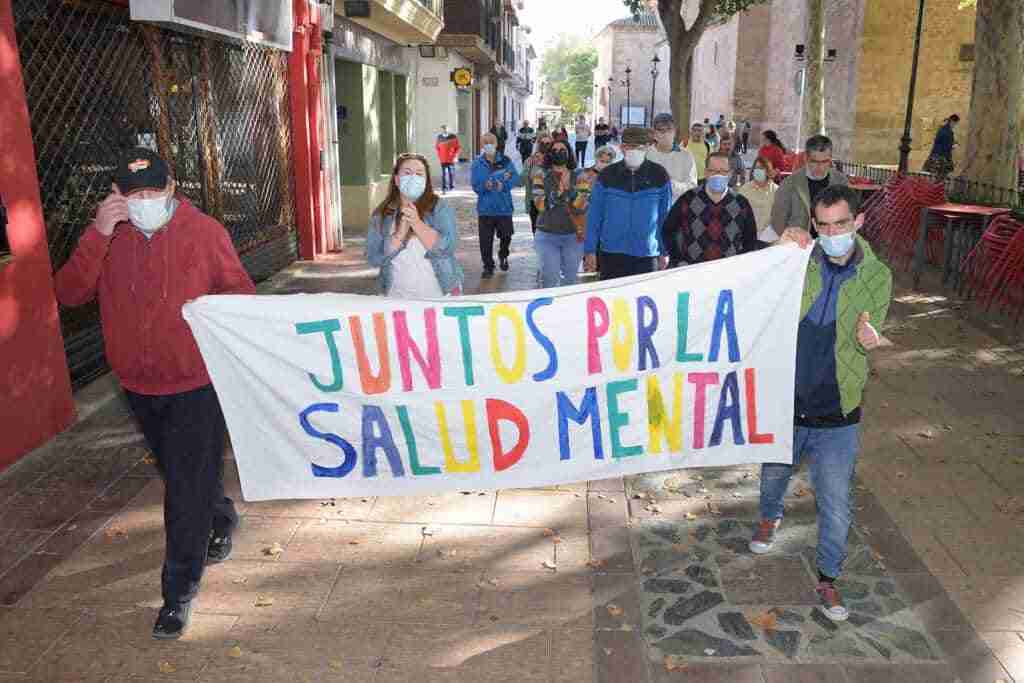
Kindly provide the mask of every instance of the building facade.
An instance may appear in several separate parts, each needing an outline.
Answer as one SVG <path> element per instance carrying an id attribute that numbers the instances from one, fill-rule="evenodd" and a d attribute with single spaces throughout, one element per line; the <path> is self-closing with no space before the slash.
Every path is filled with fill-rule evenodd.
<path id="1" fill-rule="evenodd" d="M 826 5 L 826 31 L 825 96 L 827 132 L 835 143 L 837 156 L 859 162 L 896 165 L 904 123 L 918 3 L 913 0 L 873 3 L 862 0 L 827 0 Z M 694 55 L 692 118 L 725 116 L 752 122 L 754 142 L 759 142 L 761 130 L 774 129 L 788 147 L 802 147 L 808 133 L 802 121 L 801 77 L 805 66 L 797 47 L 807 45 L 807 16 L 805 0 L 772 0 L 705 32 Z M 949 114 L 959 113 L 966 129 L 973 65 L 974 10 L 960 9 L 958 0 L 933 0 L 928 3 L 923 30 L 912 133 L 911 169 L 919 168 L 928 155 L 935 132 Z"/>
<path id="2" fill-rule="evenodd" d="M 432 43 L 443 28 L 442 0 L 405 0 L 398 2 L 373 0 L 368 17 L 345 17 L 343 3 L 338 4 L 335 26 L 330 39 L 335 72 L 334 79 L 338 147 L 341 162 L 339 170 L 342 205 L 342 218 L 346 234 L 352 236 L 365 235 L 371 213 L 386 196 L 395 159 L 399 154 L 417 148 L 414 138 L 417 128 L 413 112 L 417 88 L 417 65 L 405 45 Z"/>
<path id="3" fill-rule="evenodd" d="M 656 16 L 651 13 L 643 13 L 636 21 L 633 17 L 616 20 L 605 27 L 594 37 L 593 42 L 598 54 L 598 63 L 594 73 L 595 94 L 593 110 L 596 117 L 604 117 L 608 123 L 621 127 L 627 120 L 638 125 L 649 125 L 654 114 L 670 110 L 668 77 L 669 51 Z M 657 77 L 652 72 L 655 55 L 659 59 Z M 631 119 L 625 115 L 627 105 L 632 113 Z M 629 84 L 627 89 L 627 67 Z"/>

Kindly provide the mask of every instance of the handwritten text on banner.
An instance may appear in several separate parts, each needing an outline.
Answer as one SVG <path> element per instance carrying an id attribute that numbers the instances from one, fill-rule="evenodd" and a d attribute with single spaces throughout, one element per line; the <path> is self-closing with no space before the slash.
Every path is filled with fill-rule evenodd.
<path id="1" fill-rule="evenodd" d="M 795 342 L 807 251 L 773 248 L 704 265 L 618 280 L 558 289 L 418 301 L 336 294 L 204 297 L 185 306 L 184 313 L 195 334 L 224 409 L 246 500 L 418 494 L 455 490 L 538 486 L 684 467 L 791 461 Z"/>

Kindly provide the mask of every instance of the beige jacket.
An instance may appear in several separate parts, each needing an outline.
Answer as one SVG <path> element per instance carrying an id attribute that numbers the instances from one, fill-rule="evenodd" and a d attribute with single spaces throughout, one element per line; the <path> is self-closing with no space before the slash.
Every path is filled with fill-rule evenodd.
<path id="1" fill-rule="evenodd" d="M 800 227 L 809 230 L 811 209 L 810 200 L 810 190 L 805 167 L 798 170 L 788 177 L 781 185 L 775 195 L 771 213 L 771 224 L 776 233 L 781 234 L 788 227 Z M 830 172 L 830 180 L 829 185 L 848 185 L 848 177 L 833 168 Z"/>

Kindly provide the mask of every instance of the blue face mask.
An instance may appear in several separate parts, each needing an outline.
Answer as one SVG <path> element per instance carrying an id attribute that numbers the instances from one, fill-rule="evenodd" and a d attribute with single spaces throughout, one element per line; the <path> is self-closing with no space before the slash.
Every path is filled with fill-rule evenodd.
<path id="1" fill-rule="evenodd" d="M 838 258 L 845 256 L 850 252 L 854 245 L 854 233 L 850 232 L 835 236 L 819 235 L 817 239 L 823 250 L 829 257 Z"/>
<path id="2" fill-rule="evenodd" d="M 707 176 L 706 183 L 707 191 L 717 194 L 724 194 L 728 188 L 729 179 L 727 176 L 715 175 Z"/>
<path id="3" fill-rule="evenodd" d="M 417 175 L 406 175 L 400 176 L 398 185 L 400 193 L 409 200 L 414 202 L 422 196 L 426 188 L 426 181 L 425 177 Z"/>

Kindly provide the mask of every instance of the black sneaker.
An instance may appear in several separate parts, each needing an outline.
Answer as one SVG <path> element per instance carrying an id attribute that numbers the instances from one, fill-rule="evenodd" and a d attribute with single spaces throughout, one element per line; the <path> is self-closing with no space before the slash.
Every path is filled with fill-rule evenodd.
<path id="1" fill-rule="evenodd" d="M 208 547 L 208 552 L 206 564 L 208 565 L 220 563 L 226 561 L 230 556 L 232 549 L 232 532 L 225 532 L 212 531 Z"/>
<path id="2" fill-rule="evenodd" d="M 494 274 L 494 270 L 491 268 L 485 268 L 482 273 L 481 276 L 482 279 L 489 279 L 493 278 Z"/>
<path id="3" fill-rule="evenodd" d="M 500 257 L 500 267 L 502 271 L 509 271 L 509 263 L 507 257 Z"/>
<path id="4" fill-rule="evenodd" d="M 153 639 L 172 640 L 179 639 L 187 628 L 190 620 L 191 604 L 187 602 L 172 606 L 166 604 L 161 608 L 153 630 Z"/>

